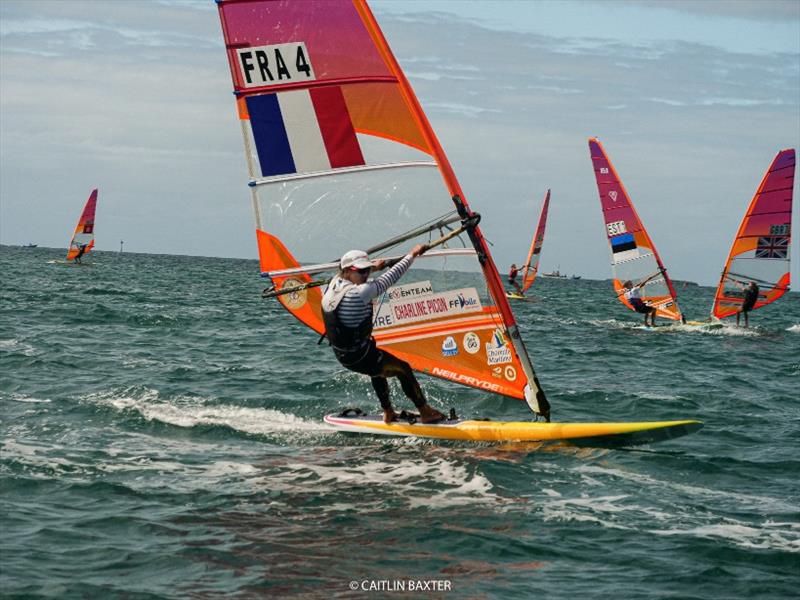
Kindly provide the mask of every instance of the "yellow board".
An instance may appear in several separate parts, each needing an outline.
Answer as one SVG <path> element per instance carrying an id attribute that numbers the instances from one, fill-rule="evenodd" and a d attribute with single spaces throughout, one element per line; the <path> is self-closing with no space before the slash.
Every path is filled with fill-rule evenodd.
<path id="1" fill-rule="evenodd" d="M 701 422 L 693 420 L 627 423 L 555 423 L 476 420 L 446 420 L 436 424 L 426 424 L 403 421 L 386 425 L 378 415 L 343 416 L 327 415 L 324 422 L 344 432 L 397 436 L 410 436 L 439 439 L 489 442 L 530 441 L 557 441 L 586 446 L 610 447 L 646 444 L 680 437 L 697 431 L 704 426 Z"/>

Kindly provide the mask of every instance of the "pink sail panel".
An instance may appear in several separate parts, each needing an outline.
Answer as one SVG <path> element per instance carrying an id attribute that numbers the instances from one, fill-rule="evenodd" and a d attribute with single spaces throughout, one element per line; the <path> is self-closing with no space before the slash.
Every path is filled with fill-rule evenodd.
<path id="1" fill-rule="evenodd" d="M 635 286 L 641 286 L 641 297 L 648 305 L 656 307 L 658 316 L 674 320 L 683 320 L 677 301 L 677 295 L 653 243 L 639 217 L 622 182 L 597 138 L 589 138 L 589 147 L 599 193 L 601 206 L 611 253 L 615 289 L 618 299 L 629 308 L 633 308 L 625 297 L 624 285 L 628 280 Z"/>
<path id="2" fill-rule="evenodd" d="M 549 188 L 546 193 L 541 212 L 537 229 L 533 238 L 527 259 L 522 271 L 523 273 L 523 284 L 522 288 L 523 292 L 527 291 L 531 286 L 535 280 L 537 274 L 545 232 L 547 218 L 551 193 Z"/>
<path id="3" fill-rule="evenodd" d="M 94 189 L 91 193 L 85 205 L 71 240 L 66 258 L 66 260 L 73 260 L 79 256 L 85 256 L 94 247 L 94 236 L 95 214 L 98 190 Z M 85 246 L 83 253 L 80 249 Z"/>
<path id="4" fill-rule="evenodd" d="M 782 296 L 789 289 L 790 277 L 790 251 L 793 190 L 796 158 L 794 149 L 786 149 L 778 153 L 763 178 L 742 221 L 725 265 L 716 294 L 713 309 L 713 315 L 720 318 L 736 314 L 742 305 L 744 288 L 754 281 L 759 287 L 759 294 L 754 309 L 770 304 Z"/>

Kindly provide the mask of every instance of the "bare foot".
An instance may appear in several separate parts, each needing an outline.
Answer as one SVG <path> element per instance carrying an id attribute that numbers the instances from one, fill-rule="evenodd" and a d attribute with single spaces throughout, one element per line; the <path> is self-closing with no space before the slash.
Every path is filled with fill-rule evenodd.
<path id="1" fill-rule="evenodd" d="M 419 409 L 420 415 L 420 421 L 423 423 L 434 423 L 445 419 L 445 415 L 430 406 L 431 405 L 426 404 Z"/>
<path id="2" fill-rule="evenodd" d="M 383 411 L 384 415 L 383 417 L 384 423 L 389 424 L 393 422 L 393 421 L 397 421 L 398 417 L 397 413 L 391 408 Z"/>

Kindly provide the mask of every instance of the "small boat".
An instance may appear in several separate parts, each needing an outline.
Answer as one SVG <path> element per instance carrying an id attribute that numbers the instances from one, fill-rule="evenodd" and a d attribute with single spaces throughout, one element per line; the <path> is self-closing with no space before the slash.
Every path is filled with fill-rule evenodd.
<path id="1" fill-rule="evenodd" d="M 562 279 L 566 279 L 567 275 L 563 274 L 562 275 L 558 269 L 555 270 L 550 272 L 544 273 L 541 274 L 541 277 L 546 278 Z"/>
<path id="2" fill-rule="evenodd" d="M 21 247 L 25 248 L 37 248 L 38 246 L 38 244 L 29 243 Z"/>

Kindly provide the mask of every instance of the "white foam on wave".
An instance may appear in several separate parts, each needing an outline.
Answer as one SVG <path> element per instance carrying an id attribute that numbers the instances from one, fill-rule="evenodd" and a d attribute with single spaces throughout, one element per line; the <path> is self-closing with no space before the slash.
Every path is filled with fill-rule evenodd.
<path id="1" fill-rule="evenodd" d="M 626 495 L 602 496 L 592 496 L 584 494 L 578 498 L 566 498 L 545 501 L 542 505 L 542 513 L 545 521 L 573 522 L 592 522 L 610 529 L 630 530 L 638 527 L 625 524 L 631 520 L 624 515 L 627 513 L 633 513 L 646 512 L 643 508 L 633 504 L 626 505 L 625 501 L 630 497 Z"/>
<path id="2" fill-rule="evenodd" d="M 722 538 L 744 547 L 761 548 L 800 552 L 800 523 L 776 523 L 769 520 L 758 524 L 746 523 L 719 515 L 701 515 L 694 513 L 668 514 L 656 508 L 648 507 L 639 509 L 641 511 L 661 522 L 681 522 L 679 527 L 649 530 L 660 535 L 681 535 Z M 796 510 L 792 504 L 777 498 L 717 490 L 671 481 L 660 481 L 648 475 L 594 465 L 582 465 L 575 470 L 581 474 L 590 473 L 593 478 L 608 477 L 620 478 L 653 487 L 662 487 L 689 497 L 706 505 L 719 505 L 723 500 L 735 503 L 746 510 L 755 510 L 760 514 L 771 512 L 785 514 Z M 589 504 L 593 509 L 604 513 L 602 505 L 595 507 L 593 498 Z M 716 521 L 711 523 L 696 523 L 699 519 Z"/>
<path id="3" fill-rule="evenodd" d="M 39 354 L 35 347 L 23 342 L 21 339 L 13 338 L 8 339 L 0 339 L 0 349 L 5 349 L 21 351 L 24 356 L 33 356 Z"/>
<path id="4" fill-rule="evenodd" d="M 757 327 L 751 327 L 747 328 L 725 323 L 722 327 L 711 328 L 705 327 L 701 327 L 691 328 L 696 332 L 702 334 L 720 336 L 745 337 L 756 337 L 762 334 Z"/>
<path id="5" fill-rule="evenodd" d="M 796 333 L 800 333 L 800 324 L 796 324 L 787 328 L 786 331 Z"/>
<path id="6" fill-rule="evenodd" d="M 321 421 L 309 421 L 291 414 L 272 409 L 252 408 L 224 405 L 203 405 L 206 400 L 198 398 L 176 398 L 175 403 L 160 401 L 158 393 L 153 390 L 145 390 L 139 397 L 125 396 L 100 397 L 99 400 L 121 411 L 133 410 L 149 421 L 157 421 L 176 426 L 188 428 L 199 426 L 226 426 L 245 433 L 261 435 L 290 432 L 333 432 L 333 429 Z"/>
<path id="7" fill-rule="evenodd" d="M 40 403 L 45 404 L 53 402 L 49 399 L 46 399 L 30 397 L 15 393 L 11 395 L 10 399 L 13 401 L 23 403 L 32 403 L 36 404 Z"/>
<path id="8" fill-rule="evenodd" d="M 738 502 L 743 506 L 749 509 L 760 509 L 760 513 L 766 509 L 778 512 L 783 512 L 795 510 L 792 504 L 776 498 L 706 488 L 673 481 L 660 481 L 648 475 L 639 473 L 595 465 L 581 465 L 574 470 L 580 473 L 590 473 L 596 476 L 610 476 L 628 480 L 641 485 L 648 485 L 654 487 L 662 487 L 679 491 L 689 496 L 715 500 L 726 499 Z"/>
<path id="9" fill-rule="evenodd" d="M 272 473 L 263 479 L 263 484 L 271 489 L 290 493 L 336 493 L 341 495 L 344 490 L 353 495 L 353 504 L 341 504 L 349 509 L 357 508 L 360 512 L 370 505 L 369 488 L 377 491 L 375 504 L 383 503 L 387 494 L 398 496 L 404 500 L 410 509 L 421 507 L 436 508 L 482 504 L 502 504 L 502 499 L 492 492 L 492 484 L 482 473 L 470 471 L 466 466 L 447 459 L 421 457 L 393 462 L 381 460 L 368 460 L 351 465 L 330 465 L 299 462 L 282 465 L 280 472 Z"/>
<path id="10" fill-rule="evenodd" d="M 681 529 L 652 530 L 652 533 L 666 536 L 685 535 L 709 539 L 713 538 L 724 539 L 744 548 L 777 550 L 796 553 L 800 553 L 800 532 L 797 532 L 798 524 L 794 523 L 780 523 L 766 522 L 756 527 L 726 518 L 725 522 Z"/>

